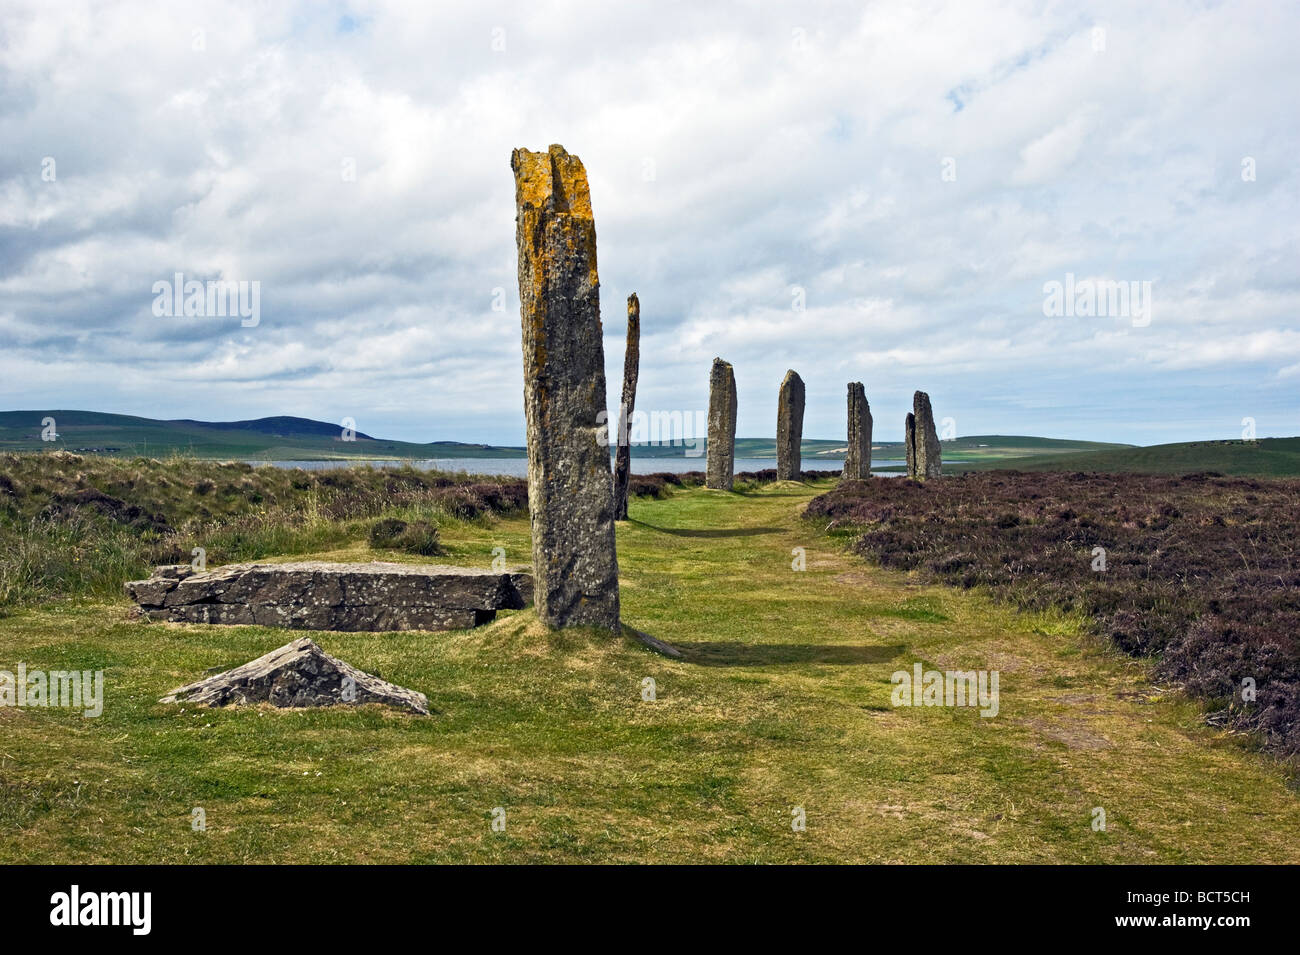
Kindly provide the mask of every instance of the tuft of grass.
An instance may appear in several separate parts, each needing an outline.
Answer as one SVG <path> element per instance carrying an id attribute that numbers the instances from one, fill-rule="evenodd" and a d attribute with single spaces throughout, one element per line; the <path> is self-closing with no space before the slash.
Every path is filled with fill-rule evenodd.
<path id="1" fill-rule="evenodd" d="M 372 523 L 368 536 L 370 547 L 378 549 L 394 549 L 425 556 L 430 556 L 440 553 L 438 528 L 424 520 L 406 521 L 396 518 L 384 518 Z"/>

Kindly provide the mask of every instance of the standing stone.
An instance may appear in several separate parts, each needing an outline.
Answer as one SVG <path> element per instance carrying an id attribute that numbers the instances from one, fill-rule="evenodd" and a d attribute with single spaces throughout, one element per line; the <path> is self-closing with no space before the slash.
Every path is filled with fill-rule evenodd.
<path id="1" fill-rule="evenodd" d="M 873 421 L 862 382 L 853 382 L 848 384 L 848 419 L 847 432 L 848 438 L 844 468 L 842 474 L 842 480 L 867 480 L 870 476 L 871 452 Z"/>
<path id="2" fill-rule="evenodd" d="M 549 627 L 588 626 L 619 630 L 619 596 L 607 414 L 595 233 L 587 176 L 580 160 L 553 144 L 547 153 L 515 149 L 510 160 L 516 183 L 518 270 L 521 311 L 535 605 L 539 618 Z"/>
<path id="3" fill-rule="evenodd" d="M 788 370 L 780 386 L 778 402 L 777 437 L 777 480 L 799 480 L 801 473 L 801 452 L 802 428 L 805 405 L 805 386 L 800 376 L 792 370 Z"/>
<path id="4" fill-rule="evenodd" d="M 916 465 L 915 415 L 909 412 L 905 418 L 906 470 L 907 478 L 917 478 Z"/>
<path id="5" fill-rule="evenodd" d="M 734 477 L 734 448 L 737 406 L 736 386 L 732 365 L 716 357 L 713 362 L 710 379 L 710 397 L 708 423 L 706 487 L 715 489 L 732 490 Z"/>
<path id="6" fill-rule="evenodd" d="M 940 444 L 934 422 L 929 395 L 918 390 L 914 395 L 913 422 L 914 477 L 920 480 L 942 477 Z"/>
<path id="7" fill-rule="evenodd" d="M 628 297 L 627 304 L 628 317 L 626 350 L 623 374 L 622 399 L 620 409 L 618 442 L 614 483 L 615 493 L 614 515 L 616 520 L 628 520 L 628 488 L 630 473 L 630 430 L 639 370 L 639 342 L 640 310 L 638 296 L 634 293 Z"/>

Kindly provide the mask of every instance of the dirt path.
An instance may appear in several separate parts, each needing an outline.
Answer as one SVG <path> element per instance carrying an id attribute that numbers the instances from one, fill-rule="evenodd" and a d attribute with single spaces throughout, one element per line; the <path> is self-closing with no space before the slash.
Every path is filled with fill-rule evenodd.
<path id="1" fill-rule="evenodd" d="M 801 764 L 796 772 L 833 781 L 836 792 L 819 808 L 849 851 L 862 827 L 891 834 L 884 842 L 935 847 L 940 855 L 975 860 L 1182 861 L 1293 861 L 1300 857 L 1300 799 L 1286 787 L 1274 763 L 1200 724 L 1198 709 L 1146 682 L 1146 666 L 1097 646 L 1071 619 L 1019 614 L 974 594 L 921 584 L 903 574 L 871 567 L 799 517 L 813 489 L 786 484 L 724 503 L 704 491 L 688 504 L 650 501 L 632 515 L 644 522 L 621 538 L 638 557 L 627 562 L 633 581 L 647 575 L 644 562 L 671 561 L 690 596 L 659 635 L 685 646 L 695 663 L 749 671 L 802 695 L 823 735 L 838 740 L 826 765 Z M 998 671 L 1000 693 L 996 716 L 981 717 L 975 708 L 892 706 L 893 673 L 921 670 Z M 666 557 L 651 557 L 647 534 L 669 542 Z M 651 619 L 673 616 L 662 599 L 646 608 Z M 755 778 L 755 785 L 776 786 L 770 763 Z M 806 570 L 792 570 L 801 547 Z"/>

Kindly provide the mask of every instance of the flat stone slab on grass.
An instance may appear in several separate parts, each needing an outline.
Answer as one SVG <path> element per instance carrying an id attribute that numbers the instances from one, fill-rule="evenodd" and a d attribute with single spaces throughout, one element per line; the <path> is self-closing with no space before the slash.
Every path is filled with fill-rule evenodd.
<path id="1" fill-rule="evenodd" d="M 250 624 L 301 629 L 347 631 L 450 630 L 474 627 L 493 620 L 498 609 L 521 609 L 529 604 L 534 590 L 530 573 L 424 564 L 298 562 L 278 564 L 256 563 L 234 564 L 200 573 L 185 565 L 158 567 L 148 580 L 127 582 L 126 592 L 152 620 L 220 624 Z"/>
<path id="2" fill-rule="evenodd" d="M 429 713 L 427 697 L 421 693 L 383 681 L 327 654 L 309 638 L 300 638 L 241 666 L 175 690 L 159 701 L 165 703 L 188 702 L 214 707 L 266 703 L 283 708 L 316 707 L 378 703 L 425 715 Z"/>

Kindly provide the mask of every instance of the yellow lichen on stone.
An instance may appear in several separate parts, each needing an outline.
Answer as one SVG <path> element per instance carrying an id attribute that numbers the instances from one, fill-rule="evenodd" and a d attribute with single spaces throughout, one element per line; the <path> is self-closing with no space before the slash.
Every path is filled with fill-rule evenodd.
<path id="1" fill-rule="evenodd" d="M 513 150 L 511 164 L 516 182 L 516 199 L 519 206 L 543 207 L 552 195 L 552 176 L 550 155 L 521 148 Z"/>
<path id="2" fill-rule="evenodd" d="M 579 158 L 571 155 L 560 145 L 552 145 L 549 150 L 550 159 L 556 180 L 554 184 L 570 215 L 577 218 L 592 219 L 593 215 L 591 207 L 588 181 L 584 166 Z"/>
<path id="3" fill-rule="evenodd" d="M 536 611 L 547 626 L 597 626 L 619 632 L 618 574 L 610 506 L 609 449 L 599 442 L 594 422 L 605 407 L 604 366 L 596 265 L 596 238 L 587 177 L 580 159 L 554 144 L 546 152 L 515 149 L 510 162 L 516 181 L 516 235 L 525 380 L 524 401 L 528 436 L 530 513 L 532 520 Z"/>
<path id="4" fill-rule="evenodd" d="M 581 160 L 557 144 L 544 153 L 521 148 L 513 150 L 511 163 L 516 179 L 516 200 L 518 205 L 539 208 L 551 207 L 549 211 L 589 220 L 593 218 L 587 177 Z"/>

